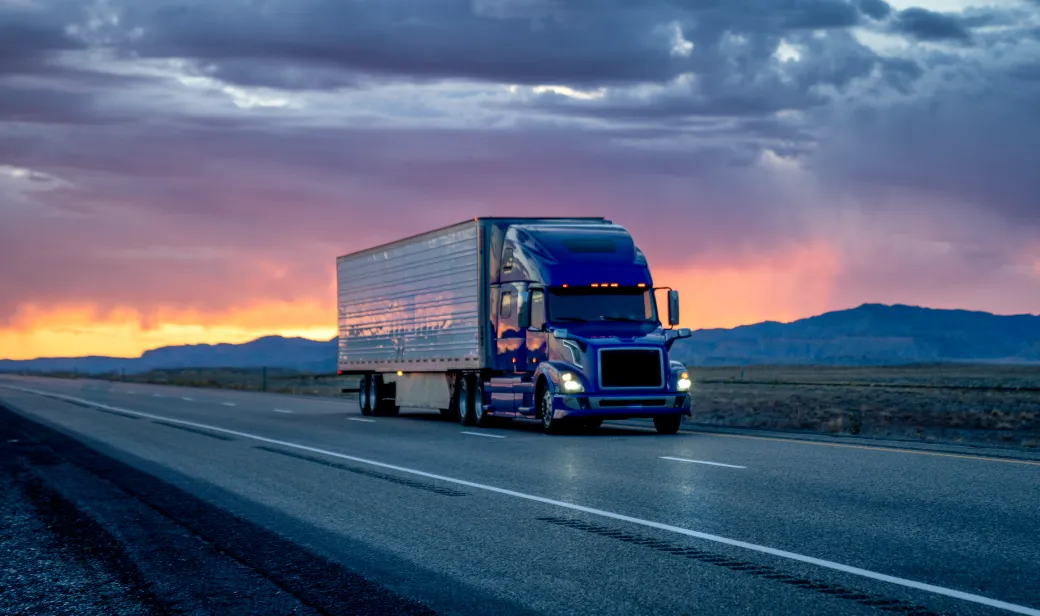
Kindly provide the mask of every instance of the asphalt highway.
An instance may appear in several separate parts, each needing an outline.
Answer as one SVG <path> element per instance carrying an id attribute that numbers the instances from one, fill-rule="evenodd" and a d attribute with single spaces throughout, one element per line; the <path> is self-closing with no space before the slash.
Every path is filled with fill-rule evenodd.
<path id="1" fill-rule="evenodd" d="M 399 418 L 362 417 L 353 403 L 329 399 L 78 380 L 0 377 L 0 404 L 19 414 L 55 428 L 94 449 L 277 534 L 388 589 L 443 614 L 996 614 L 1040 614 L 1040 460 L 901 447 L 847 445 L 848 441 L 771 438 L 691 432 L 665 437 L 636 422 L 608 425 L 595 434 L 550 436 L 530 424 L 471 430 L 427 413 L 404 411 Z"/>

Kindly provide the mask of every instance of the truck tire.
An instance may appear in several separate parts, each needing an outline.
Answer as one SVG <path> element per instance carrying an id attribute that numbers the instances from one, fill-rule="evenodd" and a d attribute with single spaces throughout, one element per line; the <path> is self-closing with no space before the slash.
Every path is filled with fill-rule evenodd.
<path id="1" fill-rule="evenodd" d="M 360 411 L 363 416 L 368 416 L 372 414 L 372 409 L 369 397 L 369 376 L 365 375 L 360 378 L 358 395 L 358 399 Z"/>
<path id="2" fill-rule="evenodd" d="M 384 383 L 382 375 L 377 375 L 370 376 L 369 399 L 369 403 L 372 408 L 372 414 L 378 416 L 388 416 L 397 415 L 398 409 L 394 400 L 387 397 L 388 391 L 388 387 Z"/>
<path id="3" fill-rule="evenodd" d="M 473 402 L 472 408 L 473 420 L 473 424 L 478 427 L 485 427 L 490 423 L 490 419 L 486 414 L 483 407 L 484 397 L 484 385 L 480 375 L 474 375 L 471 384 L 471 394 Z"/>
<path id="4" fill-rule="evenodd" d="M 449 408 L 439 410 L 442 417 L 451 421 L 459 421 L 459 404 L 461 385 L 463 375 L 456 373 L 452 375 L 452 380 L 451 396 L 449 402 Z"/>
<path id="5" fill-rule="evenodd" d="M 552 409 L 553 401 L 553 393 L 550 385 L 546 384 L 543 388 L 539 400 L 539 412 L 543 429 L 546 433 L 553 434 L 559 434 L 563 432 L 563 422 L 554 418 Z"/>
<path id="6" fill-rule="evenodd" d="M 664 416 L 658 416 L 653 418 L 655 427 L 658 433 L 663 434 L 676 434 L 680 429 L 682 421 L 682 415 L 666 415 Z"/>
<path id="7" fill-rule="evenodd" d="M 467 426 L 473 425 L 475 419 L 473 409 L 474 401 L 470 375 L 461 375 L 459 382 L 459 420 L 462 425 Z"/>

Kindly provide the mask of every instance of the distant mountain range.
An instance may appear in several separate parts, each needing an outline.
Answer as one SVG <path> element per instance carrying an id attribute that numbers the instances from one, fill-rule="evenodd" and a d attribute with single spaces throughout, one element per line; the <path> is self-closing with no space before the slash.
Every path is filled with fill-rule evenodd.
<path id="1" fill-rule="evenodd" d="M 267 336 L 242 344 L 203 344 L 163 347 L 145 352 L 138 358 L 118 358 L 95 356 L 71 358 L 44 358 L 29 360 L 0 360 L 0 372 L 28 371 L 41 372 L 77 372 L 87 374 L 95 374 L 124 371 L 128 373 L 144 372 L 160 369 L 209 368 L 286 368 L 303 372 L 330 373 L 337 370 L 337 340 L 319 341 L 296 337 Z"/>
<path id="2" fill-rule="evenodd" d="M 690 339 L 679 341 L 673 349 L 679 359 L 693 365 L 805 364 L 830 365 L 873 365 L 950 362 L 1040 363 L 1040 315 L 1003 316 L 960 310 L 942 310 L 900 305 L 866 304 L 853 309 L 838 311 L 788 323 L 768 322 L 728 329 L 696 330 Z M 1 372 L 28 371 L 48 372 L 71 371 L 88 374 L 124 371 L 128 373 L 160 369 L 201 368 L 285 368 L 305 372 L 330 373 L 336 370 L 337 340 L 324 341 L 269 336 L 243 344 L 169 346 L 145 352 L 140 358 L 127 359 L 106 357 L 46 358 L 22 361 L 0 360 Z"/>
<path id="3" fill-rule="evenodd" d="M 933 309 L 902 305 L 865 304 L 853 309 L 832 312 L 788 323 L 768 322 L 728 329 L 697 330 L 677 348 L 681 359 L 692 365 L 798 364 L 835 365 L 876 365 L 945 362 L 1040 363 L 1040 316 L 1028 315 L 1002 316 L 984 312 Z"/>

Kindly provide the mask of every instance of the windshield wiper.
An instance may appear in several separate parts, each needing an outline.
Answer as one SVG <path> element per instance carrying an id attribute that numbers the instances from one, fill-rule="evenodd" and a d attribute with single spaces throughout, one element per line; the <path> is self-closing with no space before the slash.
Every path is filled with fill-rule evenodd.
<path id="1" fill-rule="evenodd" d="M 645 323 L 649 323 L 649 321 L 642 319 L 638 319 L 626 317 L 616 316 L 603 316 L 599 319 L 606 321 L 618 321 L 622 322 Z"/>

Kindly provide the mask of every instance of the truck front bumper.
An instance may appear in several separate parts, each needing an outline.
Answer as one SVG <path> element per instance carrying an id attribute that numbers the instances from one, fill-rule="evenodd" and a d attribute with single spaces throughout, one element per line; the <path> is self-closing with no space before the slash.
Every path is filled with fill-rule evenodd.
<path id="1" fill-rule="evenodd" d="M 553 405 L 554 411 L 553 415 L 554 419 L 586 417 L 620 419 L 638 417 L 649 417 L 665 415 L 680 415 L 691 416 L 691 396 L 686 392 L 669 392 L 665 394 L 629 396 L 586 394 L 570 395 L 555 395 Z"/>

